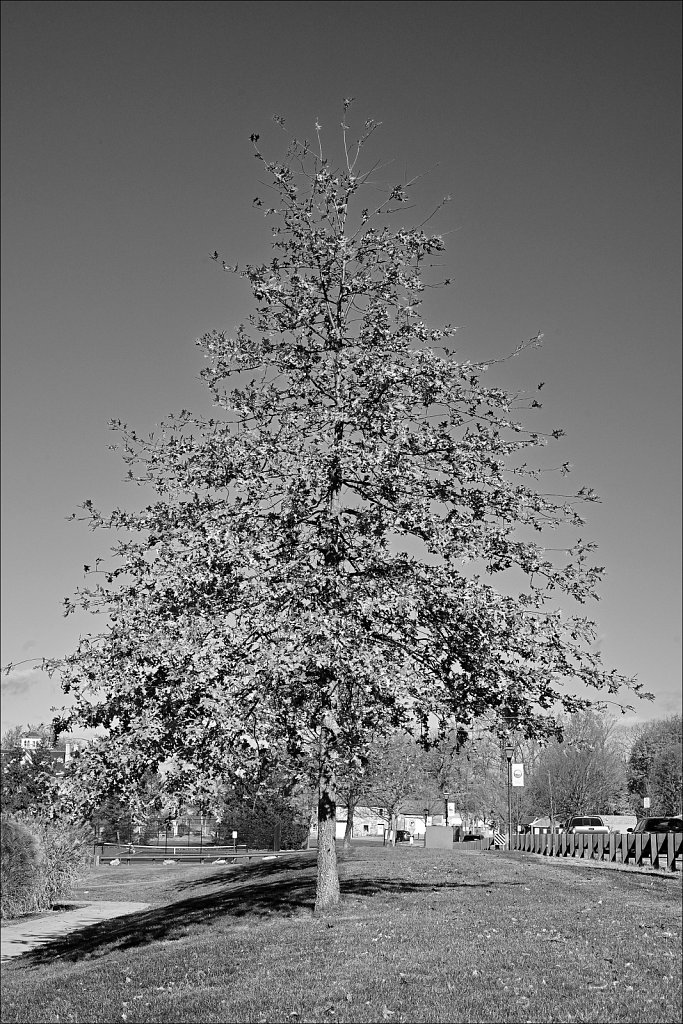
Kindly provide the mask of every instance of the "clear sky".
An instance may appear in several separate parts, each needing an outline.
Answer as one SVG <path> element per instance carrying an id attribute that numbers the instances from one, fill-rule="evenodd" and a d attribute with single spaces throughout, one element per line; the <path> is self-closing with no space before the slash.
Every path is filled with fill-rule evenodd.
<path id="1" fill-rule="evenodd" d="M 140 498 L 126 489 L 107 425 L 112 416 L 149 430 L 171 410 L 208 408 L 197 375 L 203 364 L 193 339 L 211 328 L 232 328 L 251 311 L 246 285 L 208 260 L 214 248 L 241 262 L 268 258 L 269 227 L 250 203 L 260 186 L 248 135 L 258 131 L 266 154 L 279 155 L 283 141 L 270 116 L 283 114 L 297 135 L 311 135 L 316 117 L 335 146 L 343 96 L 355 96 L 352 118 L 359 126 L 368 116 L 383 122 L 367 155 L 393 161 L 383 172 L 392 184 L 425 170 L 424 206 L 450 192 L 454 198 L 432 226 L 448 235 L 447 270 L 456 286 L 433 307 L 433 319 L 462 325 L 457 342 L 465 358 L 500 357 L 541 329 L 545 345 L 505 366 L 501 381 L 532 386 L 543 379 L 546 414 L 567 432 L 556 461 L 572 460 L 575 482 L 596 488 L 604 502 L 591 508 L 585 536 L 597 540 L 608 575 L 595 609 L 605 662 L 627 674 L 637 674 L 657 700 L 638 709 L 640 720 L 680 711 L 680 7 L 679 3 L 353 2 L 100 2 L 3 3 L 2 663 L 69 652 L 80 630 L 101 625 L 62 618 L 60 602 L 82 582 L 82 566 L 107 551 L 108 537 L 65 519 L 86 497 L 105 508 Z M 2 727 L 46 720 L 62 696 L 55 684 L 26 664 L 2 679 Z"/>

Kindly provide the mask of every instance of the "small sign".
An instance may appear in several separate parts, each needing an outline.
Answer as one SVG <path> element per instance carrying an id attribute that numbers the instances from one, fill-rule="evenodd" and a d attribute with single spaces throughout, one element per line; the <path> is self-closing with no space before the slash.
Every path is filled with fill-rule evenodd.
<path id="1" fill-rule="evenodd" d="M 511 767 L 512 783 L 512 787 L 524 787 L 524 765 L 521 763 L 512 763 Z"/>
<path id="2" fill-rule="evenodd" d="M 643 800 L 643 805 L 645 809 L 649 809 L 651 805 L 650 797 L 644 797 Z"/>
<path id="3" fill-rule="evenodd" d="M 232 833 L 232 839 L 234 840 L 236 839 L 238 835 L 237 831 L 233 830 Z"/>
<path id="4" fill-rule="evenodd" d="M 455 817 L 455 802 L 447 801 L 447 816 L 449 821 Z"/>

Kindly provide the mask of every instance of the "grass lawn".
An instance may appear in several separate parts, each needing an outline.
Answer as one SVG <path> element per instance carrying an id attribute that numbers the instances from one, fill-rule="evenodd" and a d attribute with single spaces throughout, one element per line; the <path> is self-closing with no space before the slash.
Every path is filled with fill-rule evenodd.
<path id="1" fill-rule="evenodd" d="M 427 851 L 418 847 L 385 848 L 360 842 L 341 862 L 343 904 L 335 914 L 312 916 L 315 879 L 314 855 L 242 866 L 139 866 L 93 869 L 73 899 L 130 899 L 150 902 L 150 910 L 88 927 L 9 963 L 3 970 L 1 1022 L 212 1022 L 577 1022 L 673 1022 L 681 1020 L 681 878 L 608 870 L 526 854 Z"/>

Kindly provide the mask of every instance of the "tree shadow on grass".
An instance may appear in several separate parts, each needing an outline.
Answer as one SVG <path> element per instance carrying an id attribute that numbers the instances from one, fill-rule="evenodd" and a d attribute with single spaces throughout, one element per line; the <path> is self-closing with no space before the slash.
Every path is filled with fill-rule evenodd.
<path id="1" fill-rule="evenodd" d="M 179 940 L 200 926 L 249 920 L 256 925 L 263 920 L 311 915 L 314 907 L 316 883 L 316 865 L 310 863 L 290 865 L 286 872 L 276 864 L 261 864 L 240 868 L 228 875 L 216 873 L 205 878 L 178 884 L 178 891 L 185 891 L 213 886 L 210 891 L 191 893 L 169 904 L 82 927 L 24 954 L 21 960 L 21 966 L 33 967 L 53 962 L 57 957 L 64 961 L 78 961 L 155 943 Z M 501 886 L 520 885 L 521 882 L 414 881 L 403 878 L 344 878 L 341 883 L 342 896 L 355 898 L 394 897 L 408 894 L 433 897 L 435 893 L 466 888 L 481 888 L 491 891 Z"/>

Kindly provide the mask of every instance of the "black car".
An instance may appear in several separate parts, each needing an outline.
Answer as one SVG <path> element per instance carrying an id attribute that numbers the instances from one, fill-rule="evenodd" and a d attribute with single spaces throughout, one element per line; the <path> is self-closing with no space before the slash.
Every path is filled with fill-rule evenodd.
<path id="1" fill-rule="evenodd" d="M 396 835 L 396 842 L 410 842 L 412 835 L 411 831 L 405 830 L 397 830 Z"/>
<path id="2" fill-rule="evenodd" d="M 645 818 L 639 820 L 635 828 L 635 833 L 654 833 L 683 832 L 683 818 L 679 816 L 654 816 Z"/>

